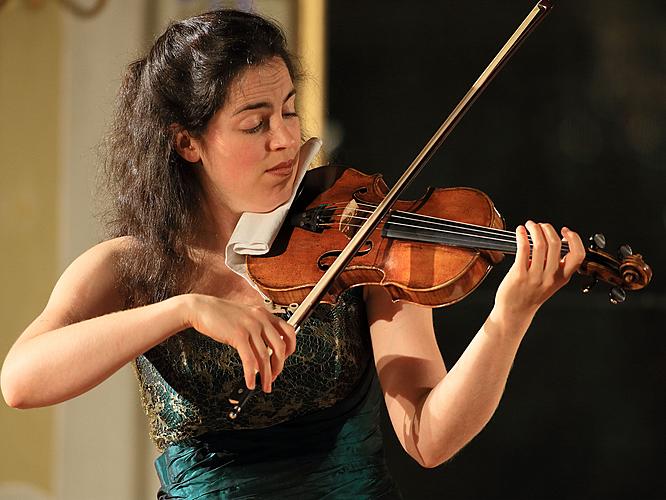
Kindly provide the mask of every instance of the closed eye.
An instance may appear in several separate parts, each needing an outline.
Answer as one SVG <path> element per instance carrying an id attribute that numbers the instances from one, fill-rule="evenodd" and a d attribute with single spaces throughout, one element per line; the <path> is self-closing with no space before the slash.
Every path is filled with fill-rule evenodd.
<path id="1" fill-rule="evenodd" d="M 248 129 L 243 129 L 243 132 L 248 134 L 252 134 L 257 133 L 263 129 L 266 122 L 262 119 L 256 126 Z"/>
<path id="2" fill-rule="evenodd" d="M 251 128 L 241 130 L 245 133 L 250 134 L 254 134 L 259 132 L 266 126 L 267 120 L 262 119 L 257 125 Z M 298 118 L 298 113 L 294 111 L 295 112 L 286 112 L 281 115 L 285 118 Z"/>

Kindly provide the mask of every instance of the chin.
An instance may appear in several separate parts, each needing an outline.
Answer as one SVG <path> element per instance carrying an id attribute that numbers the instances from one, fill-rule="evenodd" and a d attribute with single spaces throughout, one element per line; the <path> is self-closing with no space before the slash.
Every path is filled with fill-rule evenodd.
<path id="1" fill-rule="evenodd" d="M 256 203 L 252 205 L 252 207 L 249 211 L 259 213 L 266 213 L 270 212 L 274 210 L 281 205 L 285 203 L 289 198 L 289 194 L 285 197 L 275 198 L 273 202 L 268 202 L 267 198 L 264 198 Z"/>
<path id="2" fill-rule="evenodd" d="M 265 213 L 270 212 L 288 201 L 292 193 L 293 188 L 294 178 L 290 180 L 292 181 L 285 184 L 279 189 L 275 189 L 275 187 L 267 189 L 262 193 L 259 189 L 253 193 L 252 201 L 248 205 L 247 211 L 258 213 Z"/>

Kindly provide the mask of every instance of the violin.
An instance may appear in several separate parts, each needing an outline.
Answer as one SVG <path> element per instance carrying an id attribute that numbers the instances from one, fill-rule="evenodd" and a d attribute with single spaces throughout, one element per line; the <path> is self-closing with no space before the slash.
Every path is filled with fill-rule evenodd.
<path id="1" fill-rule="evenodd" d="M 467 188 L 430 189 L 423 197 L 414 201 L 400 201 L 399 196 L 435 153 L 477 98 L 521 44 L 552 8 L 552 0 L 540 0 L 530 12 L 389 191 L 379 175 L 367 176 L 353 169 L 325 167 L 308 172 L 299 197 L 291 208 L 289 222 L 283 226 L 269 253 L 263 257 L 245 257 L 249 275 L 268 298 L 267 306 L 274 312 L 287 308 L 288 323 L 298 329 L 320 302 L 334 302 L 341 292 L 350 287 L 372 284 L 384 285 L 394 300 L 405 300 L 433 307 L 455 303 L 471 293 L 505 254 L 517 252 L 514 232 L 504 230 L 504 222 L 489 198 L 478 190 Z M 611 302 L 624 302 L 627 291 L 643 288 L 651 281 L 652 271 L 628 245 L 621 246 L 617 258 L 604 250 L 605 238 L 599 234 L 593 236 L 579 272 L 592 278 L 584 293 L 600 280 L 611 285 Z M 235 420 L 253 392 L 241 386 L 229 397 L 230 409 L 228 417 Z M 562 251 L 565 255 L 568 249 L 565 241 Z"/>
<path id="2" fill-rule="evenodd" d="M 475 188 L 459 187 L 455 188 L 430 188 L 417 200 L 395 202 L 389 214 L 369 235 L 361 247 L 325 292 L 320 302 L 335 303 L 340 293 L 355 286 L 379 285 L 388 291 L 394 301 L 401 300 L 431 307 L 440 307 L 458 302 L 471 293 L 505 255 L 517 253 L 515 232 L 506 230 L 503 219 L 488 196 Z M 385 198 L 388 188 L 380 174 L 367 175 L 352 168 L 324 166 L 309 171 L 301 184 L 299 192 L 281 229 L 267 254 L 246 257 L 248 274 L 260 290 L 275 304 L 286 306 L 302 303 L 379 203 Z M 651 281 L 652 269 L 627 245 L 621 245 L 616 257 L 604 250 L 605 238 L 599 233 L 592 237 L 579 272 L 593 279 L 582 291 L 589 292 L 595 282 L 611 284 L 610 299 L 615 304 L 625 301 L 627 291 L 642 289 Z M 568 245 L 563 241 L 562 257 L 568 252 Z"/>

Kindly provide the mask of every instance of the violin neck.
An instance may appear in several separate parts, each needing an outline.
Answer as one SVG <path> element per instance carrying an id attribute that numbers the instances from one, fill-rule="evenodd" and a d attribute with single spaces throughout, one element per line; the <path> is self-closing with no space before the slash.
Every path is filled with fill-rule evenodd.
<path id="1" fill-rule="evenodd" d="M 517 250 L 516 236 L 515 232 L 506 230 L 470 224 L 407 212 L 399 211 L 392 211 L 382 230 L 382 236 L 386 237 L 419 242 L 432 243 L 472 249 L 495 251 L 507 254 L 515 254 Z M 563 256 L 569 251 L 567 243 L 563 241 L 561 255 Z M 531 249 L 533 243 L 528 235 Z"/>

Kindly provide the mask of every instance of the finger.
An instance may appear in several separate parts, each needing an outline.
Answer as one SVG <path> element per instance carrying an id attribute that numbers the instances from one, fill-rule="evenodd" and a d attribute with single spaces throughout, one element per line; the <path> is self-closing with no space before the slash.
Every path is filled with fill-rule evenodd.
<path id="1" fill-rule="evenodd" d="M 514 264 L 520 272 L 526 272 L 529 268 L 530 245 L 526 228 L 522 225 L 519 225 L 516 229 L 516 242 L 517 246 L 515 262 Z"/>
<path id="2" fill-rule="evenodd" d="M 546 260 L 544 271 L 548 276 L 554 276 L 560 270 L 561 252 L 561 239 L 557 231 L 553 228 L 551 224 L 543 223 L 540 225 L 547 243 Z"/>
<path id="3" fill-rule="evenodd" d="M 269 313 L 272 319 L 272 323 L 279 333 L 285 345 L 285 357 L 289 356 L 295 352 L 296 344 L 296 335 L 294 327 L 279 317 Z"/>
<path id="4" fill-rule="evenodd" d="M 546 241 L 541 227 L 533 221 L 529 221 L 525 224 L 531 238 L 532 244 L 532 251 L 531 262 L 529 268 L 529 272 L 531 275 L 542 274 L 543 272 L 546 254 Z"/>
<path id="5" fill-rule="evenodd" d="M 286 356 L 286 345 L 284 340 L 284 336 L 280 332 L 273 324 L 270 323 L 263 326 L 263 334 L 266 345 L 270 346 L 273 352 L 273 356 L 278 356 L 284 359 Z"/>
<path id="6" fill-rule="evenodd" d="M 286 347 L 281 335 L 278 332 L 272 325 L 266 325 L 264 332 L 264 340 L 266 345 L 270 347 L 272 353 L 270 357 L 271 371 L 272 374 L 271 381 L 272 383 L 283 369 L 285 357 L 285 351 Z"/>
<path id="7" fill-rule="evenodd" d="M 261 376 L 262 387 L 263 391 L 268 393 L 271 392 L 271 387 L 272 373 L 270 359 L 270 354 L 268 346 L 267 347 L 260 333 L 255 335 L 250 335 L 250 344 L 253 350 L 259 368 L 259 372 Z"/>
<path id="8" fill-rule="evenodd" d="M 274 354 L 270 357 L 271 369 L 271 384 L 274 383 L 277 378 L 282 371 L 284 366 L 284 359 Z"/>
<path id="9" fill-rule="evenodd" d="M 575 232 L 565 227 L 562 230 L 562 234 L 569 247 L 569 252 L 565 255 L 564 260 L 563 274 L 566 279 L 569 279 L 580 266 L 584 259 L 586 254 L 585 248 L 579 235 Z"/>
<path id="10" fill-rule="evenodd" d="M 285 322 L 281 323 L 282 331 L 282 336 L 285 343 L 286 349 L 286 355 L 289 356 L 295 352 L 296 348 L 297 337 L 295 328 L 291 325 Z"/>
<path id="11" fill-rule="evenodd" d="M 236 348 L 242 364 L 246 386 L 250 390 L 254 390 L 256 386 L 256 375 L 258 368 L 254 352 L 248 343 L 244 343 Z"/>

